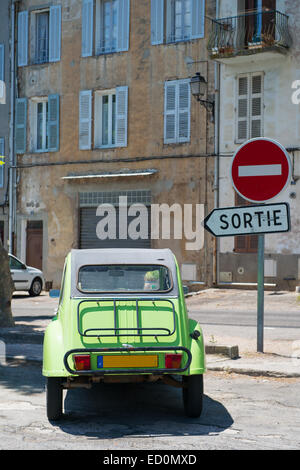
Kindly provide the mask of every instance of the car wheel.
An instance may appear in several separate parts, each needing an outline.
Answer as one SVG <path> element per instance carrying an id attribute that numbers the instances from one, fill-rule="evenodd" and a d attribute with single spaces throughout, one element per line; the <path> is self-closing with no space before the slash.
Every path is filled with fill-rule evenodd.
<path id="1" fill-rule="evenodd" d="M 47 377 L 46 392 L 47 416 L 49 421 L 55 421 L 59 420 L 62 416 L 62 408 L 63 394 L 62 379 L 58 377 Z"/>
<path id="2" fill-rule="evenodd" d="M 196 418 L 200 416 L 202 411 L 203 395 L 203 374 L 199 375 L 183 376 L 183 399 L 184 409 L 186 416 Z"/>
<path id="3" fill-rule="evenodd" d="M 29 295 L 32 296 L 36 296 L 40 295 L 40 294 L 42 290 L 42 283 L 40 279 L 39 278 L 35 278 L 37 279 L 34 279 L 29 290 Z"/>

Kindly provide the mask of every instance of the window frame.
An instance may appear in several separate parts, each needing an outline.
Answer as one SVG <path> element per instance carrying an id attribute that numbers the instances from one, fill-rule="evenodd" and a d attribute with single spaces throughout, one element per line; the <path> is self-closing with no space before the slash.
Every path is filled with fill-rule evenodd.
<path id="1" fill-rule="evenodd" d="M 44 153 L 49 152 L 49 134 L 48 137 L 48 146 L 44 145 L 42 149 L 38 149 L 38 132 L 37 128 L 38 122 L 38 104 L 43 103 L 43 119 L 44 119 L 43 126 L 43 134 L 42 138 L 45 145 L 46 143 L 48 129 L 49 117 L 49 110 L 46 109 L 46 104 L 49 102 L 48 97 L 37 97 L 31 98 L 31 107 L 32 105 L 31 113 L 31 117 L 30 121 L 32 131 L 31 133 L 32 139 L 31 144 L 32 152 L 37 153 Z"/>
<path id="2" fill-rule="evenodd" d="M 94 149 L 105 148 L 113 148 L 117 147 L 116 143 L 116 122 L 117 116 L 116 111 L 117 89 L 112 89 L 108 90 L 96 90 L 94 93 Z M 109 97 L 108 115 L 108 134 L 109 138 L 108 144 L 103 144 L 103 99 L 104 95 Z M 115 141 L 113 144 L 112 142 L 113 128 L 113 121 L 112 123 L 113 114 L 112 97 L 115 96 L 115 115 L 114 119 Z"/>
<path id="3" fill-rule="evenodd" d="M 37 10 L 33 12 L 32 13 L 33 17 L 32 18 L 34 17 L 34 27 L 33 25 L 34 31 L 34 49 L 33 58 L 34 64 L 38 65 L 42 64 L 49 63 L 50 41 L 50 10 L 48 7 L 47 9 Z M 38 55 L 37 57 L 39 47 L 38 44 L 38 16 L 45 14 L 46 12 L 48 17 L 47 20 L 48 35 L 47 38 L 47 60 L 39 60 Z"/>

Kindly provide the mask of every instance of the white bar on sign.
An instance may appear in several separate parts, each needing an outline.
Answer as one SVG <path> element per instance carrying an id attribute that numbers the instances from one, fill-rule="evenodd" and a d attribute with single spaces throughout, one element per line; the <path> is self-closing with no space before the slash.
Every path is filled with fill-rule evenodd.
<path id="1" fill-rule="evenodd" d="M 280 164 L 273 164 L 269 165 L 259 165 L 239 166 L 238 169 L 238 175 L 239 177 L 258 176 L 274 176 L 281 175 L 282 173 L 282 165 Z"/>

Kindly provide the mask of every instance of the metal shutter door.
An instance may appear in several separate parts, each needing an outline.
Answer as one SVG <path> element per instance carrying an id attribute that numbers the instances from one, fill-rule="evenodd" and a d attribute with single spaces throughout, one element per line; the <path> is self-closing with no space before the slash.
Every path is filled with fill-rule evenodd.
<path id="1" fill-rule="evenodd" d="M 125 239 L 118 239 L 109 240 L 111 239 L 102 240 L 97 237 L 96 232 L 96 227 L 101 217 L 96 216 L 96 207 L 80 207 L 80 249 L 99 248 L 151 248 L 151 215 L 150 208 L 148 208 L 148 239 L 141 239 L 133 240 L 129 238 Z M 119 208 L 115 206 L 116 212 L 116 232 L 118 238 L 119 230 Z M 128 217 L 128 224 L 135 218 L 133 217 Z"/>

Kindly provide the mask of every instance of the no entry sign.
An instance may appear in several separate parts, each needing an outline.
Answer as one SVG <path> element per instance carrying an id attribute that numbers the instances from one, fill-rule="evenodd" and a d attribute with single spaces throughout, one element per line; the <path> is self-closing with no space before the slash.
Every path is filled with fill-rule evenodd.
<path id="1" fill-rule="evenodd" d="M 291 164 L 288 154 L 283 146 L 274 140 L 265 138 L 250 139 L 240 147 L 235 154 L 232 160 L 231 173 L 232 182 L 235 189 L 243 198 L 252 202 L 266 202 L 275 197 L 286 187 L 290 180 L 291 176 Z"/>

